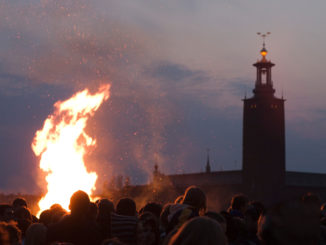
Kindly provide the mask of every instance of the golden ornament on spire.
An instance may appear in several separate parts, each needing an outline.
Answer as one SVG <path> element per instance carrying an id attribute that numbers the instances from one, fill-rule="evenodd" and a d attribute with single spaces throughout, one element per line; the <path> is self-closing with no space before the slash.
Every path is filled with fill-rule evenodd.
<path id="1" fill-rule="evenodd" d="M 268 52 L 266 48 L 265 47 L 265 39 L 269 34 L 270 36 L 271 32 L 266 32 L 268 33 L 263 34 L 259 32 L 257 32 L 257 35 L 261 36 L 263 40 L 263 47 L 260 52 L 260 53 L 264 59 L 265 57 L 266 56 Z"/>

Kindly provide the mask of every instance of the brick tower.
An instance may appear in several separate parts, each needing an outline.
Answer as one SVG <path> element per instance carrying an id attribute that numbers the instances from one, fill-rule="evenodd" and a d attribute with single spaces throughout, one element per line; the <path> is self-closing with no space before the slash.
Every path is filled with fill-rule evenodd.
<path id="1" fill-rule="evenodd" d="M 274 65 L 272 62 L 266 59 L 267 51 L 265 47 L 265 39 L 260 53 L 262 57 L 253 66 L 257 68 L 255 87 L 253 91 L 253 97 L 244 99 L 243 124 L 243 186 L 247 193 L 252 198 L 256 198 L 268 202 L 272 202 L 274 198 L 279 199 L 275 195 L 279 196 L 285 183 L 285 129 L 284 106 L 284 99 L 275 97 L 272 79 L 272 72 L 271 70 Z"/>

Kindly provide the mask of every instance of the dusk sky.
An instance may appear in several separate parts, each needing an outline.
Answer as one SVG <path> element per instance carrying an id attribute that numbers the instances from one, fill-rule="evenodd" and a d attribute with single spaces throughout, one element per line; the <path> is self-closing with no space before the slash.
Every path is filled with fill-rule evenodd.
<path id="1" fill-rule="evenodd" d="M 88 88 L 94 92 L 100 84 L 111 83 L 111 98 L 102 105 L 94 117 L 90 119 L 87 131 L 89 135 L 97 139 L 97 147 L 91 150 L 86 160 L 87 169 L 95 170 L 99 175 L 98 186 L 115 175 L 129 175 L 133 184 L 148 183 L 156 160 L 163 173 L 182 173 L 203 171 L 206 159 L 206 149 L 210 147 L 210 154 L 212 170 L 242 169 L 242 98 L 251 96 L 255 80 L 255 69 L 252 65 L 259 57 L 262 41 L 256 32 L 272 32 L 265 42 L 269 52 L 267 58 L 277 65 L 272 70 L 276 96 L 285 98 L 286 136 L 286 170 L 326 173 L 326 63 L 325 0 L 296 0 L 282 1 L 242 0 L 200 1 L 190 0 L 166 1 L 134 0 L 0 0 L 0 192 L 38 193 L 42 190 L 43 180 L 38 165 L 39 159 L 34 156 L 31 145 L 35 132 L 42 127 L 44 121 L 53 111 L 55 101 L 67 99 L 76 92 Z"/>

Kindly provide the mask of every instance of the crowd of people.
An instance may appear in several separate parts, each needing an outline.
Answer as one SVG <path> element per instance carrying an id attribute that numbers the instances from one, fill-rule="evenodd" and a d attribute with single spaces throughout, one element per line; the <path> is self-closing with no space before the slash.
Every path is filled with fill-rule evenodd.
<path id="1" fill-rule="evenodd" d="M 326 244 L 326 205 L 321 205 L 320 198 L 316 195 L 309 193 L 299 199 L 287 201 L 266 209 L 261 202 L 251 200 L 246 196 L 241 194 L 233 196 L 228 209 L 220 212 L 214 212 L 206 209 L 206 195 L 199 187 L 191 186 L 185 190 L 184 195 L 180 196 L 172 203 L 163 204 L 151 202 L 138 210 L 134 201 L 130 198 L 124 198 L 119 200 L 116 206 L 108 199 L 101 199 L 93 203 L 85 192 L 77 191 L 71 196 L 69 209 L 69 213 L 58 204 L 53 204 L 50 209 L 43 211 L 38 218 L 32 215 L 25 200 L 21 198 L 15 199 L 12 204 L 0 204 L 0 245 L 16 244 L 33 245 L 59 244 L 90 245 L 127 245 L 131 244 L 140 245 L 190 245 L 201 244 L 214 245 L 307 245 L 321 245 Z"/>

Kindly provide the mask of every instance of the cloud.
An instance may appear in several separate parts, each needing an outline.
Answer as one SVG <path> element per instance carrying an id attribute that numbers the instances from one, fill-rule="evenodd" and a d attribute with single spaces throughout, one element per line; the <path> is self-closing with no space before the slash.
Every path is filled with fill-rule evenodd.
<path id="1" fill-rule="evenodd" d="M 258 2 L 253 5 L 232 2 L 218 3 L 191 1 L 131 1 L 84 0 L 76 1 L 29 0 L 25 1 L 1 1 L 0 6 L 0 88 L 1 114 L 7 116 L 0 119 L 4 160 L 20 169 L 22 165 L 22 159 L 26 159 L 31 167 L 25 172 L 19 169 L 20 182 L 27 173 L 31 177 L 36 164 L 29 147 L 34 132 L 41 126 L 47 115 L 51 113 L 53 102 L 67 98 L 77 91 L 85 88 L 96 89 L 100 83 L 112 83 L 112 97 L 89 122 L 88 133 L 98 139 L 98 146 L 90 152 L 87 167 L 97 169 L 102 174 L 101 181 L 116 174 L 132 175 L 137 184 L 144 182 L 150 176 L 155 160 L 165 172 L 197 171 L 204 165 L 206 148 L 211 147 L 213 167 L 227 169 L 240 167 L 242 107 L 242 99 L 247 92 L 248 98 L 254 85 L 254 69 L 250 66 L 259 49 L 254 29 L 269 26 L 280 31 L 272 33 L 270 56 L 277 61 L 277 69 L 272 71 L 277 87 L 279 80 L 284 80 L 288 90 L 294 92 L 287 97 L 286 112 L 289 145 L 296 140 L 324 138 L 324 86 L 320 83 L 308 84 L 304 79 L 322 80 L 321 65 L 315 67 L 315 57 L 322 57 L 322 52 L 316 48 L 309 59 L 309 51 L 299 48 L 304 39 L 293 40 L 296 36 L 286 28 L 297 23 L 289 22 L 288 11 L 282 11 L 279 18 L 273 15 L 279 7 L 279 3 L 272 3 L 270 14 L 257 27 L 251 24 L 267 14 L 258 11 L 264 4 Z M 305 65 L 314 66 L 313 74 L 297 68 L 299 61 L 305 59 Z M 5 188 L 23 188 L 5 178 L 1 181 Z M 310 94 L 303 100 L 297 96 L 307 92 L 306 87 L 311 87 Z M 5 168 L 11 179 L 16 171 Z M 314 23 L 317 18 L 311 18 L 308 23 Z M 281 30 L 274 22 L 283 24 Z M 293 10 L 295 17 L 302 16 Z M 19 160 L 16 151 L 21 153 Z M 294 132 L 301 137 L 296 138 Z"/>

